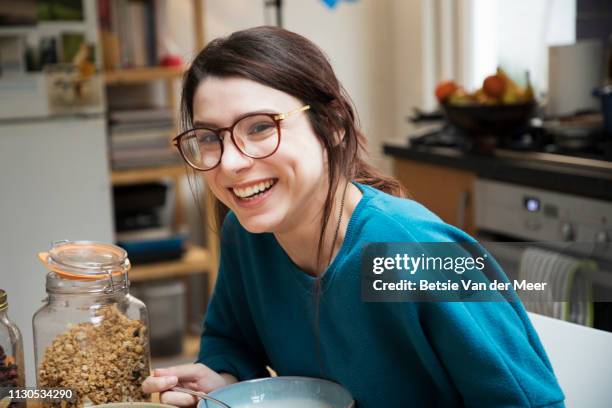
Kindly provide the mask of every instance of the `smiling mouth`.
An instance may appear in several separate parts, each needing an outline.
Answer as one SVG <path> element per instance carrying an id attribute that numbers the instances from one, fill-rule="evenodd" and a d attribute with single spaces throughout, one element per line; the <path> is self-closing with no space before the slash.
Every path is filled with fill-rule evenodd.
<path id="1" fill-rule="evenodd" d="M 252 200 L 262 195 L 273 187 L 277 183 L 278 179 L 268 179 L 244 188 L 229 188 L 238 199 L 247 201 Z"/>

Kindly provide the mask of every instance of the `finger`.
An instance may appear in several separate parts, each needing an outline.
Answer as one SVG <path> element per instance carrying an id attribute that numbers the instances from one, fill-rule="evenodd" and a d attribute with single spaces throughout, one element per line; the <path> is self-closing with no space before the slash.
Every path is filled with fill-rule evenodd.
<path id="1" fill-rule="evenodd" d="M 145 379 L 142 384 L 142 388 L 143 392 L 147 393 L 162 392 L 167 390 L 178 384 L 178 377 L 174 376 L 162 376 L 164 377 L 156 376 L 150 376 Z"/>
<path id="2" fill-rule="evenodd" d="M 211 370 L 202 364 L 188 364 L 172 367 L 155 369 L 153 374 L 157 377 L 160 376 L 175 376 L 179 378 L 181 382 L 187 381 L 196 380 L 203 377 L 211 372 Z"/>
<path id="3" fill-rule="evenodd" d="M 199 383 L 198 381 L 184 381 L 186 382 L 181 382 L 181 386 L 185 388 L 194 389 L 192 390 L 197 390 L 200 388 Z"/>
<path id="4" fill-rule="evenodd" d="M 169 405 L 173 405 L 179 407 L 186 407 L 195 405 L 198 401 L 196 397 L 190 395 L 185 393 L 170 391 L 168 391 L 161 394 L 160 399 L 161 403 Z"/>

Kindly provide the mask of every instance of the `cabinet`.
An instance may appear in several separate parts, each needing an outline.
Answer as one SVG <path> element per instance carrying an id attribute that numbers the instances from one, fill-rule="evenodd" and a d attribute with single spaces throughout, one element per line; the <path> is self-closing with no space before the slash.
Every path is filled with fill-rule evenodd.
<path id="1" fill-rule="evenodd" d="M 474 219 L 473 200 L 476 175 L 472 172 L 405 159 L 394 159 L 393 169 L 395 177 L 400 181 L 410 194 L 411 198 L 419 202 L 436 214 L 446 222 L 463 230 L 469 234 L 474 236 Z"/>

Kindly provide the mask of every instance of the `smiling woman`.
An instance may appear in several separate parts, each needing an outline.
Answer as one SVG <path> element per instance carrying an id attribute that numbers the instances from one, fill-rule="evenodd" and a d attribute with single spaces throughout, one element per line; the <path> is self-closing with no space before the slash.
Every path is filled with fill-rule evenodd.
<path id="1" fill-rule="evenodd" d="M 283 376 L 303 376 L 329 379 L 345 387 L 361 407 L 405 407 L 409 400 L 412 407 L 497 406 L 563 407 L 563 396 L 545 353 L 520 303 L 362 302 L 360 277 L 362 249 L 369 242 L 450 242 L 473 241 L 466 233 L 446 224 L 418 203 L 404 198 L 401 186 L 366 163 L 365 137 L 359 129 L 353 107 L 323 53 L 306 38 L 279 28 L 257 27 L 212 41 L 195 59 L 184 78 L 182 106 L 184 131 L 174 141 L 187 163 L 201 172 L 220 205 L 228 209 L 221 232 L 221 262 L 216 287 L 206 316 L 198 363 L 156 371 L 143 385 L 145 392 L 161 392 L 162 402 L 180 406 L 194 405 L 195 398 L 168 390 L 179 384 L 205 393 L 236 381 L 268 376 L 267 365 Z"/>

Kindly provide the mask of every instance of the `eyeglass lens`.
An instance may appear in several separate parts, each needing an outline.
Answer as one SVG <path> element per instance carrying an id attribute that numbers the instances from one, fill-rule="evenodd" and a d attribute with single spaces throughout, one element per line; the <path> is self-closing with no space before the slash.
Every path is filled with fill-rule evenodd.
<path id="1" fill-rule="evenodd" d="M 279 142 L 279 136 L 276 122 L 268 115 L 254 115 L 243 118 L 234 125 L 233 129 L 234 143 L 243 154 L 253 158 L 263 158 L 273 153 Z M 194 129 L 181 138 L 181 149 L 189 162 L 201 169 L 208 169 L 217 165 L 221 159 L 223 142 L 216 131 L 207 129 Z"/>

